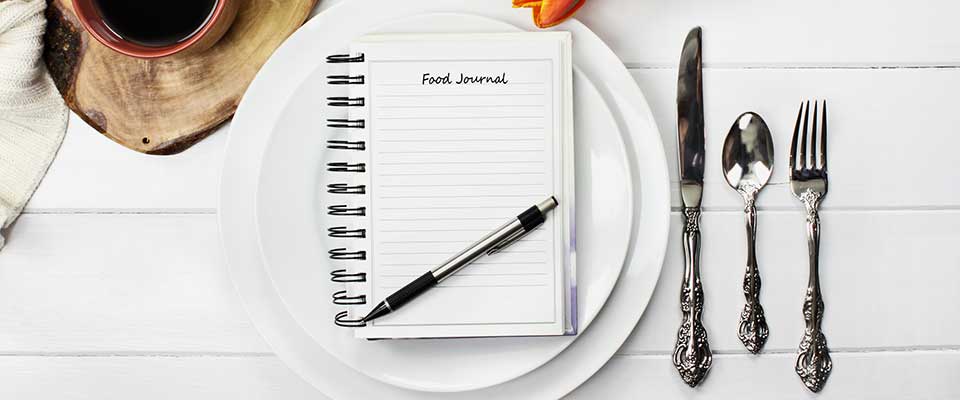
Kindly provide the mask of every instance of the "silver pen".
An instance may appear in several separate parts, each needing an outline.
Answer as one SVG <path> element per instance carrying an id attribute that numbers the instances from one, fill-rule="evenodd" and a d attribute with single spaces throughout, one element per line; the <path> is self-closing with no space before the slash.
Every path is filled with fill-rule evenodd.
<path id="1" fill-rule="evenodd" d="M 390 313 L 444 280 L 483 256 L 497 253 L 544 223 L 546 214 L 558 206 L 558 201 L 552 196 L 537 205 L 533 206 L 440 265 L 393 293 L 371 310 L 361 321 L 365 323 Z"/>

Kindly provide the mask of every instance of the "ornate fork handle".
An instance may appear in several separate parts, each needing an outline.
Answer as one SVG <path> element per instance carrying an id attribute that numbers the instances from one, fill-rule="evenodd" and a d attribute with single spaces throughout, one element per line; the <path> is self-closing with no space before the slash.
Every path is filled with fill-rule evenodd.
<path id="1" fill-rule="evenodd" d="M 674 364 L 683 379 L 689 386 L 694 387 L 705 377 L 712 363 L 712 354 L 708 344 L 706 331 L 701 320 L 703 311 L 704 297 L 700 279 L 700 233 L 699 226 L 700 208 L 684 208 L 684 223 L 683 242 L 685 263 L 684 276 L 681 291 L 681 302 L 682 321 L 677 336 L 677 341 L 673 356 Z"/>
<path id="2" fill-rule="evenodd" d="M 757 212 L 755 204 L 755 197 L 759 189 L 755 187 L 746 185 L 738 190 L 744 198 L 746 204 L 744 210 L 746 218 L 746 226 L 748 241 L 746 270 L 743 283 L 743 289 L 746 302 L 740 318 L 738 337 L 747 349 L 753 353 L 758 353 L 768 339 L 769 329 L 759 298 L 761 282 L 756 256 L 756 231 Z"/>
<path id="3" fill-rule="evenodd" d="M 809 274 L 809 281 L 803 308 L 803 312 L 805 323 L 805 331 L 799 347 L 799 352 L 795 368 L 797 373 L 807 388 L 814 392 L 819 392 L 829 376 L 832 369 L 832 362 L 827 345 L 826 339 L 821 329 L 821 325 L 824 308 L 819 281 L 819 261 L 820 221 L 818 213 L 818 208 L 822 194 L 808 189 L 800 196 L 806 210 L 806 221 L 810 267 Z"/>

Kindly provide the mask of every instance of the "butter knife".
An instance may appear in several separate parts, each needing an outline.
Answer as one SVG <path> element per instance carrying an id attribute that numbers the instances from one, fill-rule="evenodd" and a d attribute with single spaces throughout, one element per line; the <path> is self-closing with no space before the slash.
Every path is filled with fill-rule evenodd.
<path id="1" fill-rule="evenodd" d="M 712 354 L 708 344 L 707 333 L 701 321 L 704 303 L 704 295 L 700 277 L 700 231 L 701 201 L 703 186 L 705 147 L 702 87 L 701 48 L 701 28 L 697 27 L 690 31 L 685 41 L 680 58 L 677 92 L 678 120 L 678 152 L 680 187 L 684 225 L 682 237 L 685 264 L 680 297 L 682 319 L 673 356 L 673 362 L 684 382 L 693 387 L 700 383 L 712 365 Z"/>

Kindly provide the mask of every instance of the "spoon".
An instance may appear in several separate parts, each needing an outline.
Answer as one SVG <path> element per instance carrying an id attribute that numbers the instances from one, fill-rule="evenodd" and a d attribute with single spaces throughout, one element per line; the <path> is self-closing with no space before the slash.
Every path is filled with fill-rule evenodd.
<path id="1" fill-rule="evenodd" d="M 759 298 L 761 283 L 756 257 L 756 232 L 757 214 L 755 203 L 757 194 L 767 183 L 772 173 L 774 152 L 771 134 L 764 120 L 757 113 L 747 112 L 739 116 L 731 128 L 723 144 L 722 164 L 724 175 L 729 185 L 741 195 L 745 203 L 747 239 L 747 262 L 743 286 L 746 303 L 740 317 L 738 337 L 747 349 L 755 354 L 759 352 L 768 338 L 769 330 Z"/>

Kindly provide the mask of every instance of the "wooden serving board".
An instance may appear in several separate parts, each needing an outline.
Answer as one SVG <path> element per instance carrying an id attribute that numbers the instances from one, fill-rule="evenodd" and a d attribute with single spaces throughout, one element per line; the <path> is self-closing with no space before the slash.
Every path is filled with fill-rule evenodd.
<path id="1" fill-rule="evenodd" d="M 210 49 L 198 54 L 179 54 L 155 60 L 142 60 L 119 54 L 102 45 L 86 33 L 74 14 L 71 0 L 50 0 L 47 12 L 48 27 L 45 39 L 45 59 L 48 69 L 67 105 L 85 121 L 104 135 L 126 147 L 143 153 L 167 155 L 181 152 L 205 137 L 233 115 L 245 90 L 259 69 L 278 46 L 306 20 L 318 0 L 243 0 L 236 20 L 226 35 Z"/>

